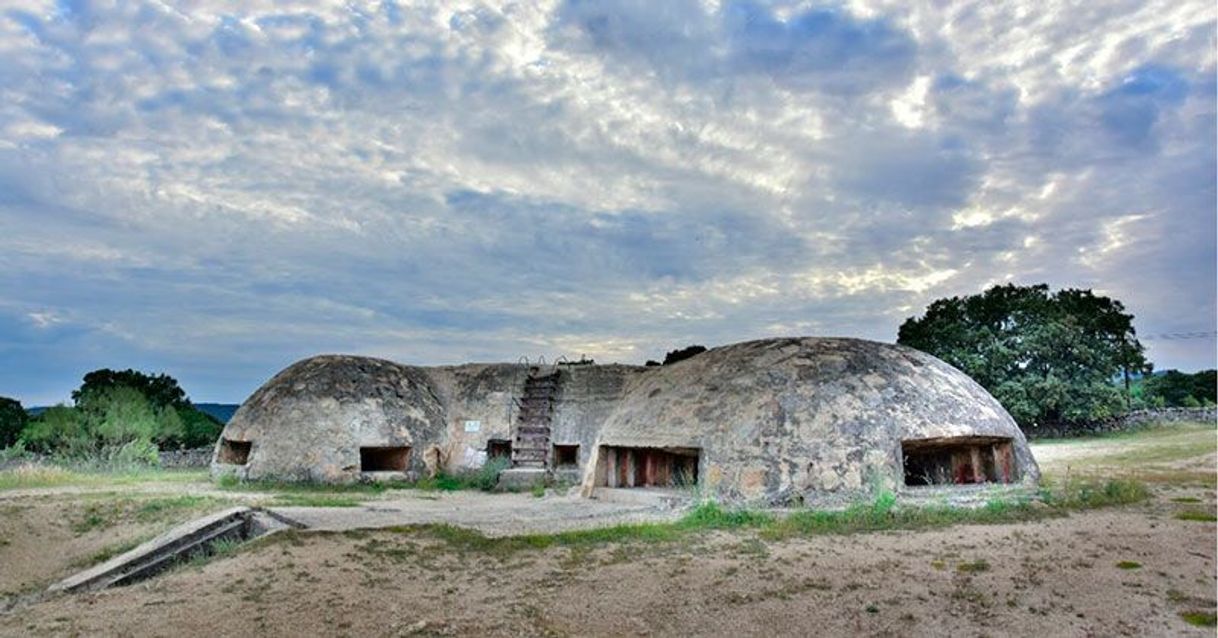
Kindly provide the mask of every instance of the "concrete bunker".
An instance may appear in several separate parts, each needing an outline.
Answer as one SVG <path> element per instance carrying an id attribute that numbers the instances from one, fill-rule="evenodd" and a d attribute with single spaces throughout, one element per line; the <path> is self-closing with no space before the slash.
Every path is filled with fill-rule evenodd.
<path id="1" fill-rule="evenodd" d="M 370 447 L 361 447 L 359 451 L 360 459 L 360 472 L 365 473 L 398 472 L 404 472 L 408 469 L 411 450 L 410 446 L 372 446 Z"/>
<path id="2" fill-rule="evenodd" d="M 603 460 L 596 482 L 598 486 L 615 488 L 622 487 L 681 487 L 697 485 L 700 450 L 693 448 L 661 448 L 614 446 L 601 446 L 600 455 Z"/>
<path id="3" fill-rule="evenodd" d="M 901 444 L 905 486 L 956 485 L 990 483 L 1010 483 L 1016 480 L 1011 437 L 987 436 L 952 436 L 904 440 Z"/>
<path id="4" fill-rule="evenodd" d="M 351 483 L 383 471 L 410 478 L 440 472 L 476 471 L 491 461 L 528 481 L 579 482 L 582 495 L 594 497 L 597 488 L 696 486 L 708 496 L 723 500 L 781 504 L 793 502 L 836 504 L 870 496 L 877 487 L 899 491 L 924 485 L 963 486 L 977 483 L 1034 485 L 1040 475 L 1019 427 L 996 400 L 966 375 L 930 355 L 900 346 L 854 339 L 816 338 L 772 338 L 717 347 L 671 365 L 647 367 L 615 364 L 570 366 L 521 363 L 484 363 L 423 367 L 364 357 L 324 355 L 302 360 L 280 372 L 248 398 L 226 426 L 213 458 L 213 473 L 248 480 Z"/>
<path id="5" fill-rule="evenodd" d="M 217 453 L 217 462 L 222 464 L 237 465 L 247 465 L 253 442 L 247 441 L 236 441 L 225 438 L 221 438 L 219 449 Z"/>

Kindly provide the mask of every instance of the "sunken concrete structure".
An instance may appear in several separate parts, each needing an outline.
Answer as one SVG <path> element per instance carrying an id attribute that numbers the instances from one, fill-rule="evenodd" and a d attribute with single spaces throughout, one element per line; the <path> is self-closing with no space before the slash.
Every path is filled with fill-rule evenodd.
<path id="1" fill-rule="evenodd" d="M 1000 404 L 969 377 L 934 357 L 905 347 L 854 339 L 822 338 L 777 338 L 722 346 L 668 366 L 480 364 L 418 368 L 366 357 L 325 355 L 302 360 L 281 372 L 251 395 L 225 427 L 213 458 L 212 472 L 250 479 L 333 482 L 403 478 L 475 469 L 498 457 L 503 465 L 580 484 L 583 494 L 595 497 L 599 488 L 689 488 L 724 500 L 778 503 L 842 501 L 863 497 L 881 488 L 910 494 L 973 485 L 1035 485 L 1040 475 L 1022 433 Z"/>

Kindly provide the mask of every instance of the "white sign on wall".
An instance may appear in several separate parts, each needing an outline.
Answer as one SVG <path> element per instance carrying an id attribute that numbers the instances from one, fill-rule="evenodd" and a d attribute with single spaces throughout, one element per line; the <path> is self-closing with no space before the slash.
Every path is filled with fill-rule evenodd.
<path id="1" fill-rule="evenodd" d="M 467 433 L 475 433 L 480 431 L 481 424 L 479 420 L 465 420 L 464 423 L 464 431 Z"/>

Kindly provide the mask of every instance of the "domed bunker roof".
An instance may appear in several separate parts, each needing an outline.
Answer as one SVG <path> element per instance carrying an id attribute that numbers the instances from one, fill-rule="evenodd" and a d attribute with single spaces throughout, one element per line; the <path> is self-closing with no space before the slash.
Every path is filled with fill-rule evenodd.
<path id="1" fill-rule="evenodd" d="M 729 499 L 767 498 L 772 501 L 855 496 L 874 487 L 902 489 L 907 486 L 993 482 L 1036 482 L 1039 472 L 1016 423 L 993 397 L 965 374 L 928 354 L 905 347 L 862 340 L 834 338 L 785 338 L 752 341 L 717 348 L 638 377 L 606 420 L 597 439 L 595 460 L 584 473 L 585 493 L 595 487 L 645 484 L 658 474 L 657 484 L 672 484 L 672 473 L 686 473 L 707 491 Z"/>
<path id="2" fill-rule="evenodd" d="M 242 478 L 330 482 L 344 482 L 358 479 L 362 474 L 383 472 L 400 475 L 423 468 L 422 454 L 415 452 L 419 445 L 442 437 L 445 413 L 430 386 L 428 377 L 421 369 L 375 358 L 324 354 L 297 362 L 270 379 L 245 401 L 225 427 L 212 459 L 214 473 L 234 473 Z"/>
<path id="3" fill-rule="evenodd" d="M 585 494 L 602 487 L 660 487 L 697 483 L 700 490 L 727 500 L 812 501 L 852 500 L 878 488 L 905 490 L 925 486 L 991 483 L 1035 483 L 1039 473 L 1020 430 L 999 403 L 966 375 L 927 354 L 904 347 L 854 339 L 786 338 L 753 341 L 716 348 L 677 363 L 658 367 L 503 364 L 415 367 L 367 357 L 328 355 L 303 360 L 282 371 L 251 395 L 223 430 L 213 458 L 213 473 L 256 479 L 338 482 L 439 471 L 466 472 L 500 456 L 514 467 L 513 479 L 536 472 L 561 480 L 582 481 Z"/>

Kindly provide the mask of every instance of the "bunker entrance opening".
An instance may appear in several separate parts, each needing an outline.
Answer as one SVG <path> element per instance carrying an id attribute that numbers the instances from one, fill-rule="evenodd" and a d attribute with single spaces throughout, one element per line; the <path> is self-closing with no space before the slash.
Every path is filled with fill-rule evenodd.
<path id="1" fill-rule="evenodd" d="M 218 461 L 223 464 L 242 465 L 246 465 L 252 446 L 252 442 L 248 441 L 238 441 L 222 438 L 218 457 Z"/>
<path id="2" fill-rule="evenodd" d="M 492 439 L 487 442 L 486 452 L 488 460 L 507 459 L 511 459 L 511 441 L 506 439 Z"/>
<path id="3" fill-rule="evenodd" d="M 377 447 L 360 447 L 360 472 L 403 472 L 407 470 L 411 448 L 407 446 L 381 446 Z"/>
<path id="4" fill-rule="evenodd" d="M 597 485 L 608 487 L 672 487 L 696 485 L 698 480 L 699 450 L 695 448 L 659 448 L 602 446 L 601 451 L 602 463 L 598 463 Z"/>
<path id="5" fill-rule="evenodd" d="M 554 466 L 559 467 L 574 467 L 578 465 L 579 445 L 571 444 L 554 444 L 553 449 Z"/>
<path id="6" fill-rule="evenodd" d="M 908 440 L 902 441 L 905 486 L 952 485 L 990 483 L 1011 483 L 1017 478 L 1013 454 L 1012 439 L 1005 437 L 981 436 L 958 436 Z"/>

